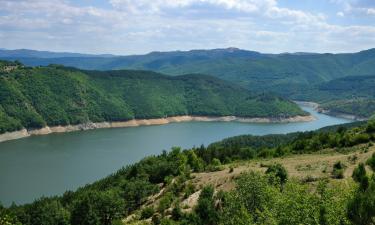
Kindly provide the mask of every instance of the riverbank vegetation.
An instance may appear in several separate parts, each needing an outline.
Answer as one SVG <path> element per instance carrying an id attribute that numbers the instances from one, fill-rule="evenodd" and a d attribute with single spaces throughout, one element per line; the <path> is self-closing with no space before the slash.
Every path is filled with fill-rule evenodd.
<path id="1" fill-rule="evenodd" d="M 0 133 L 18 130 L 22 128 L 35 129 L 46 126 L 71 125 L 92 122 L 115 121 L 125 121 L 133 119 L 140 119 L 163 118 L 169 116 L 189 115 L 202 116 L 226 116 L 284 118 L 307 114 L 300 109 L 295 103 L 270 94 L 254 94 L 234 84 L 208 76 L 200 75 L 188 75 L 172 77 L 152 72 L 123 70 L 102 72 L 98 71 L 86 71 L 54 65 L 43 67 L 23 67 L 22 64 L 2 61 L 0 65 L 14 66 L 10 71 L 0 70 Z"/>
<path id="2" fill-rule="evenodd" d="M 359 118 L 370 118 L 375 112 L 375 91 L 374 87 L 375 83 L 375 75 L 366 75 L 364 76 L 349 76 L 332 80 L 328 82 L 306 88 L 303 92 L 296 93 L 292 98 L 318 102 L 320 103 L 320 107 L 331 114 L 336 115 L 344 114 L 353 115 Z"/>
<path id="3" fill-rule="evenodd" d="M 7 208 L 1 207 L 0 216 L 3 224 L 47 225 L 54 224 L 169 224 L 374 224 L 375 208 L 375 182 L 372 171 L 375 160 L 373 141 L 375 141 L 375 122 L 371 121 L 360 125 L 337 126 L 312 132 L 302 132 L 284 135 L 252 136 L 248 135 L 231 138 L 210 145 L 184 150 L 175 147 L 169 152 L 164 151 L 161 155 L 147 157 L 135 164 L 127 166 L 110 176 L 72 192 L 68 191 L 59 197 L 41 198 L 32 203 L 19 206 L 13 205 Z M 323 162 L 325 157 L 330 158 L 330 163 L 325 164 L 322 170 L 300 157 L 310 155 L 314 158 L 320 157 L 319 162 Z M 299 177 L 295 171 L 305 174 L 315 170 L 319 170 L 320 176 Z M 302 163 L 291 168 L 287 163 L 289 157 L 295 157 L 288 161 Z M 213 177 L 222 177 L 220 185 Z"/>

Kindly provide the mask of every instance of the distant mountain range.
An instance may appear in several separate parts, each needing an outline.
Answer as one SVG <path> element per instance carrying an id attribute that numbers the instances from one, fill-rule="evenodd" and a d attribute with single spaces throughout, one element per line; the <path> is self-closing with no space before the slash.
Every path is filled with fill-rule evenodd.
<path id="1" fill-rule="evenodd" d="M 118 56 L 106 55 L 90 55 L 74 53 L 59 53 L 28 50 L 0 50 L 0 58 L 8 60 L 18 60 L 27 65 L 32 66 L 55 64 L 59 64 L 83 69 L 98 70 L 137 69 L 156 71 L 171 75 L 179 75 L 191 73 L 207 74 L 235 82 L 254 91 L 261 91 L 265 89 L 288 96 L 306 85 L 318 84 L 346 76 L 369 75 L 375 74 L 375 49 L 366 50 L 357 53 L 337 54 L 297 53 L 265 54 L 253 51 L 242 50 L 237 48 L 229 48 L 225 49 L 201 50 L 162 52 L 154 52 L 144 55 Z"/>
<path id="2" fill-rule="evenodd" d="M 267 54 L 235 48 L 221 49 L 161 52 L 153 52 L 143 55 L 118 56 L 106 55 L 89 55 L 73 53 L 64 53 L 42 52 L 30 50 L 0 50 L 0 58 L 8 60 L 18 60 L 27 65 L 32 66 L 57 64 L 91 70 L 115 70 L 124 69 L 147 70 L 164 73 L 172 76 L 186 74 L 207 74 L 236 83 L 254 92 L 272 92 L 285 97 L 296 100 L 312 100 L 322 103 L 337 100 L 337 96 L 331 91 L 324 91 L 323 98 L 320 90 L 327 82 L 331 82 L 330 86 L 337 79 L 349 77 L 375 76 L 375 48 L 354 53 L 346 53 L 336 54 L 326 53 L 322 54 L 301 52 L 293 53 Z M 361 89 L 357 85 L 355 91 L 351 90 L 351 96 L 361 95 Z M 349 95 L 338 95 L 344 97 L 346 101 Z"/>
<path id="3" fill-rule="evenodd" d="M 113 57 L 116 55 L 106 54 L 97 55 L 65 52 L 60 52 L 42 51 L 23 49 L 9 50 L 4 48 L 0 48 L 0 57 L 5 58 L 53 58 L 74 57 Z"/>

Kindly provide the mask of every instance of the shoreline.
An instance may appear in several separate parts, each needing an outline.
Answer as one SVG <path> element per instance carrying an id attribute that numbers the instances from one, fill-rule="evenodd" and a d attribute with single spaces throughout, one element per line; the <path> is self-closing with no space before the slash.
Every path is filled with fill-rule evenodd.
<path id="1" fill-rule="evenodd" d="M 337 112 L 332 112 L 331 110 L 327 109 L 321 107 L 319 103 L 314 102 L 302 101 L 293 101 L 297 104 L 303 106 L 311 107 L 312 108 L 319 113 L 325 114 L 331 116 L 345 119 L 357 121 L 364 121 L 370 119 L 368 118 L 361 117 L 351 114 L 349 114 Z"/>
<path id="2" fill-rule="evenodd" d="M 72 125 L 62 126 L 55 126 L 51 127 L 47 126 L 39 129 L 28 130 L 24 128 L 22 130 L 0 134 L 0 143 L 2 142 L 24 138 L 32 136 L 45 135 L 56 133 L 62 133 L 78 131 L 92 130 L 97 129 L 112 128 L 116 128 L 135 127 L 139 126 L 162 125 L 171 123 L 188 122 L 194 121 L 199 122 L 232 122 L 255 123 L 281 123 L 304 122 L 308 122 L 316 120 L 315 116 L 310 115 L 306 116 L 297 116 L 285 118 L 251 118 L 231 116 L 216 117 L 200 116 L 178 116 L 154 119 L 135 119 L 126 121 L 118 122 L 100 122 L 98 123 L 90 122 L 83 124 Z"/>

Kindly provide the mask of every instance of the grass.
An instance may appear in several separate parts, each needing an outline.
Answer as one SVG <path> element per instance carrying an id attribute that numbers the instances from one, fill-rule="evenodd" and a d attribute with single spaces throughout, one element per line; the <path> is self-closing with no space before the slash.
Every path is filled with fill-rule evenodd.
<path id="1" fill-rule="evenodd" d="M 316 180 L 324 178 L 330 178 L 333 167 L 334 164 L 339 161 L 343 162 L 346 166 L 344 173 L 344 180 L 350 178 L 355 167 L 361 162 L 365 163 L 368 158 L 375 152 L 375 147 L 361 146 L 356 146 L 350 149 L 346 149 L 345 153 L 338 152 L 332 149 L 323 151 L 319 153 L 287 156 L 283 158 L 266 159 L 235 162 L 225 166 L 224 170 L 214 172 L 198 173 L 194 174 L 195 177 L 192 182 L 198 187 L 202 187 L 206 185 L 212 185 L 220 190 L 230 190 L 234 188 L 234 184 L 233 180 L 242 173 L 251 170 L 265 172 L 267 169 L 267 165 L 278 163 L 285 167 L 290 177 L 298 179 L 302 181 L 307 179 L 310 180 Z M 229 173 L 230 166 L 234 168 L 233 172 Z M 353 163 L 353 158 L 356 158 L 355 163 Z"/>

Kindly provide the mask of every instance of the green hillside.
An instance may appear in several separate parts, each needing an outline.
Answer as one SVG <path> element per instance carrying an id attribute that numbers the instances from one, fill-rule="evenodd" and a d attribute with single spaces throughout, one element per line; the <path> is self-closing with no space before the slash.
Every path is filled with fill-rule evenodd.
<path id="1" fill-rule="evenodd" d="M 335 54 L 296 53 L 292 54 L 265 54 L 233 48 L 226 49 L 200 50 L 165 52 L 155 52 L 144 55 L 126 56 L 113 56 L 103 57 L 97 56 L 83 57 L 72 57 L 38 58 L 35 52 L 33 57 L 21 57 L 20 53 L 16 58 L 14 54 L 5 53 L 0 56 L 13 60 L 18 59 L 28 65 L 47 65 L 51 63 L 77 67 L 83 69 L 106 70 L 133 69 L 142 70 L 149 70 L 175 76 L 186 74 L 207 74 L 233 82 L 256 93 L 260 93 L 265 90 L 287 98 L 295 100 L 314 101 L 325 104 L 324 107 L 334 108 L 338 111 L 365 117 L 374 113 L 373 108 L 367 108 L 375 100 L 373 91 L 374 83 L 371 77 L 375 74 L 375 48 L 355 53 Z M 358 107 L 362 108 L 358 112 L 346 109 Z"/>
<path id="2" fill-rule="evenodd" d="M 313 85 L 302 92 L 292 94 L 290 97 L 294 99 L 298 99 L 310 101 L 319 102 L 322 108 L 329 110 L 333 114 L 351 114 L 359 117 L 368 118 L 375 113 L 375 76 L 367 75 L 369 76 L 349 76 L 332 80 L 318 85 Z"/>
<path id="3" fill-rule="evenodd" d="M 227 49 L 201 50 L 166 52 L 154 52 L 146 55 L 130 56 L 106 57 L 70 57 L 48 58 L 26 57 L 22 58 L 3 55 L 2 58 L 19 59 L 28 65 L 46 65 L 54 63 L 86 69 L 112 70 L 115 69 L 145 69 L 160 72 L 171 75 L 180 75 L 190 73 L 210 74 L 210 75 L 235 82 L 254 91 L 261 91 L 266 88 L 274 92 L 288 95 L 295 91 L 299 91 L 309 85 L 322 83 L 334 79 L 351 75 L 368 75 L 375 74 L 375 49 L 368 50 L 356 53 L 338 54 L 314 54 L 310 53 L 298 54 L 264 54 L 256 52 L 237 49 L 233 48 Z"/>
<path id="4" fill-rule="evenodd" d="M 2 70 L 0 74 L 0 133 L 17 130 L 23 127 L 30 129 L 42 127 L 46 125 L 63 125 L 84 123 L 88 122 L 119 121 L 134 119 L 162 118 L 167 116 L 186 115 L 222 116 L 231 115 L 247 117 L 287 117 L 306 114 L 295 104 L 273 95 L 261 94 L 256 95 L 241 87 L 209 76 L 199 75 L 187 75 L 172 77 L 152 72 L 142 71 L 123 70 L 102 72 L 103 71 L 86 71 L 59 66 L 37 67 L 33 68 L 20 65 L 9 71 Z"/>

